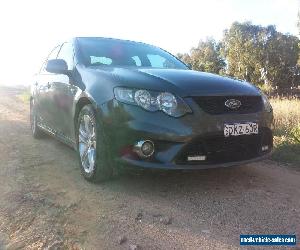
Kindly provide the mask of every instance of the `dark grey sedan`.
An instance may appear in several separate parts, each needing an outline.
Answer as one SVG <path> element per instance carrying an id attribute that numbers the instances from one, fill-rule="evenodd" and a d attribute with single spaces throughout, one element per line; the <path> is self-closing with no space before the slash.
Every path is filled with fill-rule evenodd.
<path id="1" fill-rule="evenodd" d="M 91 181 L 108 179 L 112 174 L 114 167 L 126 164 L 139 168 L 180 169 L 199 169 L 237 165 L 262 159 L 271 153 L 273 142 L 271 127 L 273 120 L 272 108 L 266 97 L 252 84 L 212 74 L 194 71 L 174 56 L 159 48 L 143 43 L 107 38 L 83 38 L 79 37 L 59 45 L 52 50 L 32 85 L 30 106 L 31 110 L 31 126 L 34 137 L 38 137 L 45 132 L 54 136 L 77 150 L 80 164 L 84 177 Z"/>

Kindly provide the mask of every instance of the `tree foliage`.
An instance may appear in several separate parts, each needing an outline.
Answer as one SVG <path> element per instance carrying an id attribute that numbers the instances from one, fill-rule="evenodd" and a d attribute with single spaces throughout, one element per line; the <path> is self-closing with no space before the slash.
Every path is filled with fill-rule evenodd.
<path id="1" fill-rule="evenodd" d="M 223 69 L 225 65 L 223 58 L 221 58 L 220 53 L 219 44 L 217 44 L 215 40 L 211 38 L 210 38 L 205 41 L 201 40 L 196 48 L 192 48 L 191 53 L 191 64 L 193 68 L 200 71 L 204 71 L 214 73 L 219 73 L 221 69 Z"/>
<path id="2" fill-rule="evenodd" d="M 194 70 L 210 72 L 220 74 L 224 73 L 231 76 L 257 84 L 264 84 L 275 87 L 276 86 L 280 88 L 288 87 L 299 84 L 299 68 L 297 64 L 299 52 L 299 38 L 288 34 L 284 34 L 277 31 L 275 26 L 271 26 L 263 27 L 258 25 L 254 25 L 250 22 L 239 23 L 235 21 L 230 28 L 224 31 L 224 35 L 220 42 L 216 42 L 213 38 L 209 38 L 204 41 L 201 40 L 196 48 L 191 48 L 190 53 L 182 54 L 178 54 L 178 58 L 191 65 Z"/>
<path id="3" fill-rule="evenodd" d="M 298 17 L 297 24 L 298 30 L 298 34 L 300 34 L 300 8 L 298 11 Z"/>
<path id="4" fill-rule="evenodd" d="M 227 62 L 227 72 L 228 74 L 256 84 L 264 83 L 281 88 L 287 85 L 291 85 L 294 81 L 299 50 L 298 43 L 299 41 L 297 37 L 277 32 L 275 26 L 270 26 L 264 27 L 251 24 L 250 22 L 242 23 L 234 22 L 230 28 L 224 32 L 224 36 L 222 42 L 222 53 Z"/>
<path id="5" fill-rule="evenodd" d="M 218 43 L 213 39 L 212 38 L 208 38 L 208 39 L 204 41 L 200 40 L 198 46 L 194 48 L 191 49 L 190 54 L 178 54 L 178 57 L 185 62 L 192 66 L 193 69 L 196 70 L 209 72 L 219 74 L 222 69 L 224 68 L 225 64 L 224 60 L 220 55 L 220 47 Z"/>

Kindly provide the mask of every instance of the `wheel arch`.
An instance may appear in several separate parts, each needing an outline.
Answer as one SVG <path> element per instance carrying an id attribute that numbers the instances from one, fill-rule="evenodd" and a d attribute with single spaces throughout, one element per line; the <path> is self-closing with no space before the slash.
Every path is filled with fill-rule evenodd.
<path id="1" fill-rule="evenodd" d="M 77 102 L 76 104 L 74 118 L 74 124 L 76 129 L 78 117 L 80 112 L 83 107 L 89 104 L 93 105 L 94 106 L 92 101 L 87 97 L 81 97 Z"/>
<path id="2" fill-rule="evenodd" d="M 96 117 L 99 117 L 99 112 L 96 111 L 99 111 L 99 107 L 96 102 L 93 98 L 87 95 L 82 95 L 78 100 L 76 103 L 74 113 L 74 126 L 75 130 L 76 130 L 78 119 L 79 114 L 82 108 L 85 106 L 90 104 L 93 107 Z"/>

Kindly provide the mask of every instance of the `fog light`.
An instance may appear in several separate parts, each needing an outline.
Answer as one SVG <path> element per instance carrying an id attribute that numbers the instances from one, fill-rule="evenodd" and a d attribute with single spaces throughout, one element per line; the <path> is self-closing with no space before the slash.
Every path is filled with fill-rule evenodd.
<path id="1" fill-rule="evenodd" d="M 153 155 L 154 151 L 154 144 L 153 142 L 149 140 L 144 140 L 146 141 L 141 141 L 137 142 L 134 146 L 134 153 L 135 151 L 138 155 L 139 156 L 143 158 L 147 158 Z"/>
<path id="2" fill-rule="evenodd" d="M 268 145 L 264 145 L 263 147 L 262 145 L 262 151 L 266 151 L 270 148 L 269 147 Z"/>

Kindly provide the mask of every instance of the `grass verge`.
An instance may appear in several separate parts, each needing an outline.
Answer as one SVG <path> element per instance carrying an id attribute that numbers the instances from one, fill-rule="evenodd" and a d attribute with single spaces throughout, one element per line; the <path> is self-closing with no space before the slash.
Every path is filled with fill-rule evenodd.
<path id="1" fill-rule="evenodd" d="M 282 99 L 276 98 L 270 100 L 274 110 L 274 123 L 275 127 L 274 132 L 274 152 L 272 158 L 277 161 L 285 163 L 290 163 L 300 168 L 300 100 L 295 98 L 289 99 Z"/>

